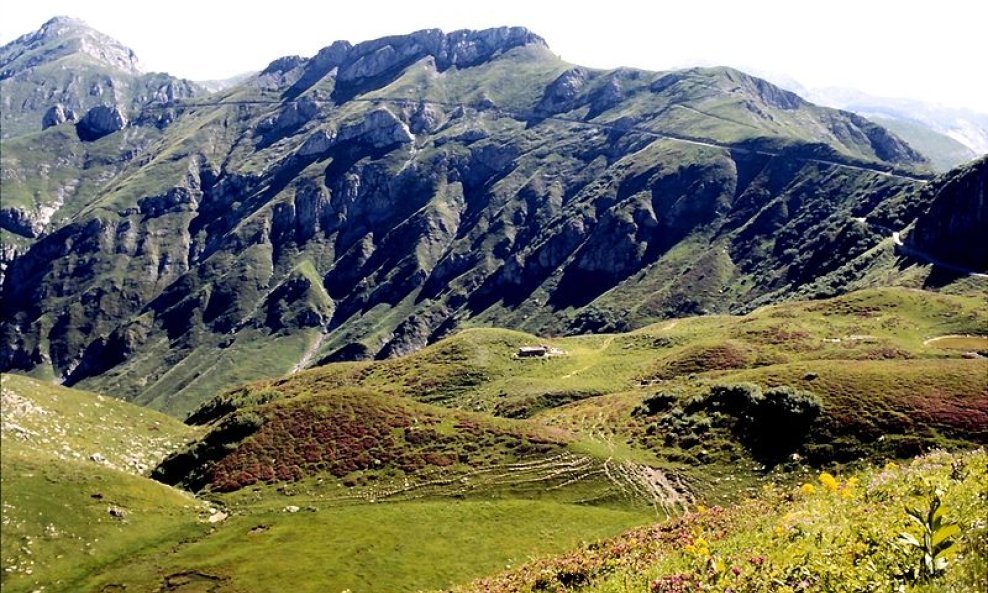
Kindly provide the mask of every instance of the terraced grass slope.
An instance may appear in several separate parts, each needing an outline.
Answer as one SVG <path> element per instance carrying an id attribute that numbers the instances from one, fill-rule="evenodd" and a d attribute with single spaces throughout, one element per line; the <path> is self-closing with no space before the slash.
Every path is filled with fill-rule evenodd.
<path id="1" fill-rule="evenodd" d="M 26 377 L 4 374 L 0 383 L 3 410 L 0 455 L 0 484 L 2 488 L 2 544 L 0 554 L 3 570 L 0 577 L 4 591 L 78 591 L 80 581 L 135 552 L 172 543 L 203 530 L 199 522 L 209 514 L 206 505 L 187 494 L 148 479 L 145 474 L 167 454 L 195 435 L 197 431 L 167 416 L 108 397 L 56 387 Z"/>
<path id="2" fill-rule="evenodd" d="M 278 401 L 250 414 L 270 413 L 270 421 L 228 459 L 246 469 L 276 457 L 298 472 L 267 487 L 259 483 L 231 494 L 209 493 L 209 502 L 144 477 L 145 468 L 202 430 L 117 399 L 53 386 L 23 376 L 3 375 L 2 492 L 3 591 L 227 591 L 282 591 L 287 581 L 296 590 L 412 591 L 452 586 L 544 553 L 561 552 L 589 538 L 607 537 L 657 517 L 635 477 L 609 479 L 594 460 L 568 451 L 565 431 L 448 410 L 354 389 L 308 396 L 308 406 L 287 407 Z M 234 479 L 243 475 L 219 470 L 214 475 Z"/>
<path id="3" fill-rule="evenodd" d="M 404 398 L 382 395 L 367 389 L 340 388 L 284 399 L 223 417 L 197 445 L 166 460 L 153 474 L 166 482 L 179 482 L 194 490 L 232 491 L 258 483 L 293 482 L 318 474 L 349 480 L 350 485 L 400 477 L 406 481 L 422 472 L 444 468 L 461 472 L 557 456 L 564 453 L 569 436 L 563 431 L 547 429 L 534 424 L 494 419 L 422 404 Z M 276 399 L 281 394 L 271 391 L 263 397 Z"/>

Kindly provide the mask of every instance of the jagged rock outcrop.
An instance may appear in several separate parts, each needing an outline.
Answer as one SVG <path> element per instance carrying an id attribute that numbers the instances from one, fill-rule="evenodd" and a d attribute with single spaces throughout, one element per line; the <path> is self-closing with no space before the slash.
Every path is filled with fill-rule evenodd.
<path id="1" fill-rule="evenodd" d="M 500 54 L 516 47 L 531 44 L 546 45 L 543 39 L 523 27 L 502 27 L 480 31 L 461 30 L 445 34 L 437 29 L 422 30 L 411 34 L 384 38 L 355 45 L 346 55 L 338 75 L 339 81 L 346 82 L 375 77 L 396 67 L 429 56 L 434 57 L 436 68 L 441 71 L 453 67 L 465 68 L 488 61 Z"/>
<path id="2" fill-rule="evenodd" d="M 128 119 L 118 106 L 100 105 L 91 109 L 77 122 L 76 127 L 79 138 L 84 141 L 94 141 L 123 129 L 128 124 Z"/>
<path id="3" fill-rule="evenodd" d="M 311 97 L 304 97 L 296 101 L 288 102 L 276 115 L 261 122 L 258 126 L 258 131 L 273 139 L 286 135 L 296 130 L 317 116 L 320 112 L 320 104 Z"/>
<path id="4" fill-rule="evenodd" d="M 36 31 L 22 36 L 0 49 L 0 80 L 12 77 L 44 63 L 72 54 L 83 55 L 101 65 L 130 74 L 137 75 L 141 73 L 139 61 L 133 51 L 111 38 L 89 27 L 81 20 L 64 16 L 56 16 L 45 23 Z"/>
<path id="5" fill-rule="evenodd" d="M 78 119 L 74 111 L 60 104 L 56 104 L 48 109 L 45 113 L 42 119 L 42 130 L 68 122 L 74 122 Z"/>
<path id="6" fill-rule="evenodd" d="M 299 148 L 296 154 L 302 158 L 323 154 L 330 150 L 335 145 L 336 135 L 334 131 L 320 129 L 311 134 Z"/>
<path id="7" fill-rule="evenodd" d="M 877 156 L 884 160 L 912 160 L 919 161 L 925 158 L 916 150 L 900 138 L 896 136 L 886 129 L 854 114 L 850 114 L 850 120 L 863 130 L 869 143 L 874 149 Z"/>
<path id="8" fill-rule="evenodd" d="M 337 142 L 348 142 L 358 140 L 375 148 L 382 148 L 399 144 L 406 144 L 414 141 L 414 137 L 407 125 L 403 122 L 390 110 L 382 107 L 374 110 L 358 121 L 353 123 L 346 123 L 341 126 L 336 138 Z"/>
<path id="9" fill-rule="evenodd" d="M 587 82 L 587 71 L 582 68 L 572 68 L 562 74 L 547 87 L 543 96 L 536 108 L 536 112 L 554 113 L 568 111 L 574 107 L 577 98 Z"/>
<path id="10" fill-rule="evenodd" d="M 25 237 L 35 238 L 39 236 L 45 225 L 28 214 L 25 210 L 18 208 L 0 208 L 0 227 L 15 234 Z"/>
<path id="11" fill-rule="evenodd" d="M 414 142 L 414 136 L 407 125 L 394 113 L 386 108 L 377 108 L 355 121 L 343 123 L 338 131 L 321 129 L 311 134 L 299 148 L 296 154 L 300 157 L 308 157 L 325 153 L 338 144 L 350 142 L 360 142 L 376 149 Z"/>

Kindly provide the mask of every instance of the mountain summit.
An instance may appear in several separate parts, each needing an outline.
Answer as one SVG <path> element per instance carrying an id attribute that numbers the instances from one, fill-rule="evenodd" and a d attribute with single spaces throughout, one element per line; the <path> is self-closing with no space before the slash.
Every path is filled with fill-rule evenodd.
<path id="1" fill-rule="evenodd" d="M 136 54 L 118 41 L 88 26 L 84 21 L 66 16 L 58 16 L 47 21 L 36 31 L 20 37 L 0 49 L 0 81 L 40 65 L 75 57 L 91 63 L 132 75 L 138 75 L 142 73 Z M 66 64 L 73 67 L 77 64 Z"/>
<path id="2" fill-rule="evenodd" d="M 22 36 L 0 48 L 0 93 L 5 101 L 2 116 L 2 137 L 6 139 L 39 131 L 42 127 L 80 119 L 91 108 L 102 105 L 135 111 L 150 101 L 182 97 L 189 98 L 205 93 L 198 85 L 160 73 L 143 73 L 135 52 L 116 40 L 90 27 L 81 20 L 60 16 L 47 21 L 36 31 Z"/>

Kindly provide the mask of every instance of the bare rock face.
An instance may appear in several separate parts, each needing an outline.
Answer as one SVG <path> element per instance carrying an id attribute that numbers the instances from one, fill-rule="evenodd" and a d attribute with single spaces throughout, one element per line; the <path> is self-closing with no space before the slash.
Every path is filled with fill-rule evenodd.
<path id="1" fill-rule="evenodd" d="M 298 129 L 320 114 L 320 108 L 319 103 L 311 97 L 307 96 L 295 101 L 288 102 L 279 110 L 277 114 L 261 122 L 258 127 L 259 132 L 273 139 L 286 135 Z"/>
<path id="2" fill-rule="evenodd" d="M 988 271 L 988 243 L 983 236 L 988 224 L 988 156 L 982 158 L 943 176 L 937 182 L 929 184 L 923 191 L 934 195 L 929 211 L 920 216 L 908 238 L 908 247 L 947 263 L 980 272 Z"/>
<path id="3" fill-rule="evenodd" d="M 294 83 L 301 75 L 302 66 L 306 63 L 306 59 L 300 56 L 294 55 L 279 58 L 270 63 L 265 69 L 260 72 L 252 83 L 260 88 L 269 89 L 274 89 Z"/>
<path id="4" fill-rule="evenodd" d="M 444 34 L 441 30 L 433 29 L 418 31 L 408 35 L 387 37 L 358 44 L 350 48 L 339 47 L 332 54 L 334 62 L 338 61 L 337 87 L 334 91 L 334 98 L 345 99 L 357 92 L 362 85 L 385 77 L 426 57 L 432 57 L 436 70 L 443 71 L 453 67 L 464 68 L 482 64 L 514 48 L 527 45 L 545 46 L 545 40 L 523 27 L 502 27 L 478 31 L 462 30 Z M 330 64 L 327 57 L 320 69 L 325 70 Z"/>
<path id="5" fill-rule="evenodd" d="M 432 133 L 439 129 L 446 121 L 446 117 L 443 111 L 438 107 L 432 104 L 420 103 L 415 108 L 410 115 L 409 120 L 411 131 L 416 134 L 425 133 Z"/>
<path id="6" fill-rule="evenodd" d="M 381 107 L 372 111 L 359 120 L 343 124 L 338 131 L 322 129 L 317 130 L 310 135 L 295 154 L 300 157 L 309 157 L 325 153 L 338 144 L 356 142 L 378 149 L 414 142 L 414 136 L 407 125 L 389 109 Z"/>
<path id="7" fill-rule="evenodd" d="M 444 34 L 441 30 L 433 29 L 418 31 L 409 35 L 387 37 L 354 46 L 341 66 L 339 80 L 346 81 L 377 76 L 398 65 L 429 56 L 434 57 L 437 69 L 442 71 L 454 66 L 467 67 L 488 61 L 494 57 L 515 47 L 531 44 L 546 45 L 541 38 L 522 27 L 501 27 L 478 31 L 462 30 Z"/>
<path id="8" fill-rule="evenodd" d="M 68 17 L 60 16 L 47 21 L 39 30 L 20 37 L 2 48 L 0 52 L 0 78 L 7 78 L 30 69 L 46 61 L 74 53 L 81 54 L 99 64 L 130 74 L 141 75 L 141 67 L 134 52 L 117 41 L 91 28 L 82 21 Z"/>
<path id="9" fill-rule="evenodd" d="M 48 109 L 45 113 L 42 119 L 42 130 L 68 122 L 74 122 L 78 119 L 75 112 L 61 104 L 56 104 Z"/>
<path id="10" fill-rule="evenodd" d="M 587 83 L 587 73 L 585 69 L 577 67 L 566 71 L 548 86 L 536 109 L 537 112 L 554 113 L 564 112 L 573 108 L 576 99 Z"/>
<path id="11" fill-rule="evenodd" d="M 325 153 L 334 146 L 336 137 L 333 131 L 320 129 L 312 133 L 299 148 L 296 155 L 304 158 Z"/>
<path id="12" fill-rule="evenodd" d="M 76 125 L 77 132 L 80 139 L 84 141 L 93 141 L 123 129 L 128 123 L 127 116 L 116 106 L 100 105 L 90 109 Z"/>
<path id="13" fill-rule="evenodd" d="M 884 128 L 873 123 L 855 114 L 848 114 L 848 118 L 864 132 L 876 155 L 880 158 L 886 160 L 908 159 L 913 160 L 922 160 L 924 157 L 905 142 Z"/>
<path id="14" fill-rule="evenodd" d="M 354 140 L 359 140 L 376 148 L 381 148 L 398 144 L 407 144 L 414 141 L 414 137 L 408 127 L 391 111 L 382 107 L 371 112 L 359 122 L 342 126 L 339 132 L 337 142 L 344 142 Z"/>
<path id="15" fill-rule="evenodd" d="M 21 236 L 34 238 L 38 237 L 43 229 L 44 225 L 32 217 L 29 212 L 19 208 L 6 208 L 0 208 L 0 228 Z"/>

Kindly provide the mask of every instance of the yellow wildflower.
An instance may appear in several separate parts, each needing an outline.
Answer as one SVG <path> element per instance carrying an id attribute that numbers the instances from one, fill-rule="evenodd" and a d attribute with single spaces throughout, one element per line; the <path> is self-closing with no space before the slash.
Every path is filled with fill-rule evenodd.
<path id="1" fill-rule="evenodd" d="M 856 488 L 858 484 L 858 480 L 856 477 L 852 477 L 846 480 L 841 489 L 841 496 L 844 498 L 849 498 L 853 495 Z"/>
<path id="2" fill-rule="evenodd" d="M 699 557 L 710 557 L 710 552 L 708 542 L 702 537 L 697 537 L 694 541 L 692 545 L 686 547 L 687 551 Z"/>
<path id="3" fill-rule="evenodd" d="M 894 462 L 892 461 L 888 461 L 885 465 L 884 469 L 887 471 L 893 471 L 897 469 L 898 469 L 898 465 Z"/>
<path id="4" fill-rule="evenodd" d="M 803 483 L 800 489 L 801 493 L 805 495 L 811 495 L 815 493 L 816 489 L 812 484 L 808 483 Z"/>
<path id="5" fill-rule="evenodd" d="M 827 472 L 823 472 L 819 477 L 820 482 L 829 492 L 834 493 L 838 491 L 840 486 L 838 481 L 832 475 Z"/>
<path id="6" fill-rule="evenodd" d="M 701 514 L 705 513 L 708 509 L 705 505 L 699 504 L 698 504 L 696 508 L 696 513 Z"/>

